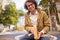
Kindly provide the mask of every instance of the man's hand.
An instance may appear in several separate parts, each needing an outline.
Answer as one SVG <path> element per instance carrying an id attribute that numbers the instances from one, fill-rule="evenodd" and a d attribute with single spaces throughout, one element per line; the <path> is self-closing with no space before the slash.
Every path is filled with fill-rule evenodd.
<path id="1" fill-rule="evenodd" d="M 42 32 L 38 32 L 38 40 L 42 35 L 43 33 Z"/>
<path id="2" fill-rule="evenodd" d="M 34 34 L 34 27 L 29 27 L 29 31 L 33 34 Z"/>
<path id="3" fill-rule="evenodd" d="M 32 34 L 34 34 L 34 27 L 30 27 L 29 29 Z M 42 32 L 38 32 L 38 38 L 35 39 L 39 39 L 42 35 L 43 33 Z"/>

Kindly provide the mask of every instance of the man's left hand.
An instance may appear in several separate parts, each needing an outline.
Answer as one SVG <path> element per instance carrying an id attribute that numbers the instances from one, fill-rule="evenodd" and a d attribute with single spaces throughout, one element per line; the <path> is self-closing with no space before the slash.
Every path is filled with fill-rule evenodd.
<path id="1" fill-rule="evenodd" d="M 43 33 L 42 32 L 38 32 L 38 40 L 42 35 Z"/>

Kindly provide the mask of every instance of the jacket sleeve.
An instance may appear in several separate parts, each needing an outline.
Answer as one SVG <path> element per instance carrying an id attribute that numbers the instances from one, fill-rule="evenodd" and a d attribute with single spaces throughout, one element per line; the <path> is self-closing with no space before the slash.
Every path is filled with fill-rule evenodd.
<path id="1" fill-rule="evenodd" d="M 44 27 L 43 30 L 46 34 L 49 30 L 50 24 L 49 19 L 46 13 L 43 11 L 43 23 Z"/>
<path id="2" fill-rule="evenodd" d="M 25 14 L 25 26 L 24 27 L 26 31 L 30 32 L 30 31 L 29 28 L 30 30 L 30 25 L 28 21 L 28 16 L 29 15 Z"/>

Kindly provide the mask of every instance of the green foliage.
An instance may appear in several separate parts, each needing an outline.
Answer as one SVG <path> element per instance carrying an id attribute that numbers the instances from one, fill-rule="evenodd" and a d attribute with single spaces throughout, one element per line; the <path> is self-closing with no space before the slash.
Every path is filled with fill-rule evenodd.
<path id="1" fill-rule="evenodd" d="M 40 5 L 44 6 L 43 7 L 47 6 L 48 2 L 48 0 L 41 0 L 39 4 Z"/>
<path id="2" fill-rule="evenodd" d="M 2 12 L 0 14 L 0 24 L 1 22 L 2 24 L 5 19 L 4 15 L 3 11 L 4 13 L 3 9 Z"/>
<path id="3" fill-rule="evenodd" d="M 0 23 L 3 23 L 4 25 L 13 24 L 11 25 L 16 25 L 18 21 L 18 16 L 19 14 L 17 10 L 16 9 L 15 3 L 10 3 L 10 4 L 5 6 L 5 8 L 4 13 L 1 13 L 0 16 L 0 21 L 1 19 Z"/>
<path id="4" fill-rule="evenodd" d="M 18 10 L 19 14 L 19 16 L 23 16 L 24 15 L 24 11 L 22 10 Z"/>
<path id="5" fill-rule="evenodd" d="M 47 9 L 43 10 L 48 14 L 46 15 L 50 15 L 48 13 L 48 10 Z"/>
<path id="6" fill-rule="evenodd" d="M 41 0 L 39 5 L 41 5 L 45 8 L 47 9 L 44 9 L 47 14 L 48 12 L 47 8 L 48 6 L 48 1 L 50 3 L 49 8 L 50 15 L 53 11 L 56 15 L 57 23 L 59 23 L 59 18 L 58 17 L 57 10 L 55 2 L 52 2 L 52 0 Z"/>
<path id="7" fill-rule="evenodd" d="M 47 15 L 49 15 L 48 12 L 49 14 L 48 10 L 47 6 L 48 8 L 48 4 L 49 0 L 41 0 L 39 4 L 40 6 L 41 4 L 43 8 L 41 9 L 47 13 Z"/>

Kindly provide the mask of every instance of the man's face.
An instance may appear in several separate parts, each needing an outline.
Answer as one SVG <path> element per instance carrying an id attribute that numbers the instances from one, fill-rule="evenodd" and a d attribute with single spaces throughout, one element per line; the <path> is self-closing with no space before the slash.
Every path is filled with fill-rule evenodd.
<path id="1" fill-rule="evenodd" d="M 35 4 L 34 4 L 31 2 L 27 2 L 26 4 L 29 11 L 34 11 L 35 9 Z"/>

